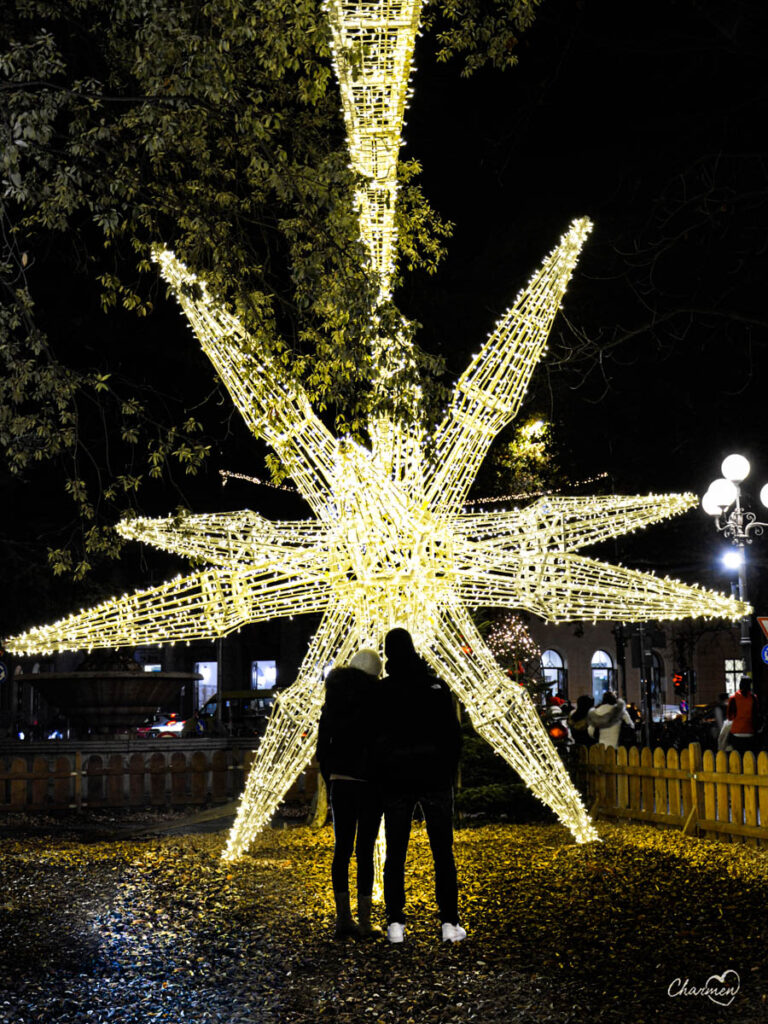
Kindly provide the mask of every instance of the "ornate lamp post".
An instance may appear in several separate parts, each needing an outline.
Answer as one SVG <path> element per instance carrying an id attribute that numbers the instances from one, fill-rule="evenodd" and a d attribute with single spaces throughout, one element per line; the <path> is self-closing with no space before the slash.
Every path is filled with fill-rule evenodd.
<path id="1" fill-rule="evenodd" d="M 755 513 L 747 510 L 742 503 L 741 484 L 750 473 L 750 462 L 741 454 L 731 454 L 722 462 L 721 471 L 723 476 L 712 482 L 702 500 L 702 506 L 705 512 L 712 516 L 717 530 L 735 546 L 736 551 L 729 551 L 724 559 L 725 565 L 738 570 L 738 597 L 744 602 L 748 601 L 747 592 L 746 549 L 754 537 L 761 535 L 768 524 L 758 521 Z M 752 658 L 750 634 L 751 619 L 748 614 L 741 621 L 741 636 L 740 640 L 744 674 L 752 676 Z M 763 505 L 768 506 L 768 483 L 760 490 L 760 499 Z"/>

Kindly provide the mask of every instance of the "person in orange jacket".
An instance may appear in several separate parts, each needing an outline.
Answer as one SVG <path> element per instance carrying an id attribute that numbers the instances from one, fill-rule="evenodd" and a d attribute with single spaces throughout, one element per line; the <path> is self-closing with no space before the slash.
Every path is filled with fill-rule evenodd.
<path id="1" fill-rule="evenodd" d="M 727 714 L 727 718 L 731 723 L 730 744 L 734 750 L 740 752 L 755 751 L 756 740 L 759 724 L 759 709 L 756 696 L 751 692 L 752 680 L 744 675 L 739 682 L 739 690 L 729 699 Z"/>

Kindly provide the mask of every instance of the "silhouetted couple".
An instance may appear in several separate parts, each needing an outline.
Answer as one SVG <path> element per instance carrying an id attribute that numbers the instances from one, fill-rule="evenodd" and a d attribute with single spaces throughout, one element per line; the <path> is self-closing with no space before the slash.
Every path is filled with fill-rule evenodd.
<path id="1" fill-rule="evenodd" d="M 467 935 L 458 920 L 456 868 L 453 853 L 453 783 L 461 748 L 461 733 L 450 691 L 416 652 L 410 633 L 397 627 L 385 636 L 386 677 L 380 681 L 381 661 L 375 650 L 360 650 L 346 667 L 331 670 L 326 681 L 326 698 L 320 720 L 317 755 L 330 794 L 335 836 L 332 878 L 336 910 L 336 935 L 374 936 L 378 931 L 371 923 L 371 901 L 374 872 L 374 847 L 383 813 L 387 848 L 384 872 L 384 890 L 389 942 L 403 942 L 405 926 L 405 863 L 414 809 L 420 804 L 434 861 L 436 894 L 443 941 L 459 941 Z M 349 890 L 349 863 L 354 848 L 357 864 L 358 922 L 352 917 Z"/>

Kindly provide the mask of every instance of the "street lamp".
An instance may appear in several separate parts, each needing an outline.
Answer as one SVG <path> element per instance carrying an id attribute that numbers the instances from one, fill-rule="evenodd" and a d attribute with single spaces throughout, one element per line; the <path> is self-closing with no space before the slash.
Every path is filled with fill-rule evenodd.
<path id="1" fill-rule="evenodd" d="M 756 514 L 746 509 L 742 503 L 741 484 L 750 473 L 750 462 L 741 454 L 731 454 L 723 462 L 721 467 L 722 477 L 712 482 L 702 500 L 702 506 L 705 512 L 713 518 L 717 530 L 736 547 L 736 551 L 730 551 L 722 558 L 727 567 L 738 569 L 738 597 L 742 601 L 747 603 L 746 546 L 752 543 L 753 536 L 761 535 L 768 524 L 758 521 Z M 748 614 L 741 621 L 741 636 L 740 641 L 744 674 L 752 677 L 752 656 L 750 638 L 751 619 Z M 760 499 L 763 505 L 768 506 L 768 483 L 760 490 Z"/>

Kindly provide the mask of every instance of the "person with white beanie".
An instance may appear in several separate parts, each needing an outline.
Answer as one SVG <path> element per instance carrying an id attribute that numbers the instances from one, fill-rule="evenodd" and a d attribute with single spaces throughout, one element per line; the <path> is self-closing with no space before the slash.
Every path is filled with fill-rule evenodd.
<path id="1" fill-rule="evenodd" d="M 375 650 L 363 649 L 356 653 L 347 666 L 332 669 L 325 681 L 326 696 L 319 723 L 317 753 L 320 771 L 329 790 L 335 841 L 331 873 L 336 911 L 335 937 L 353 936 L 367 938 L 383 934 L 371 924 L 372 893 L 374 874 L 374 849 L 383 811 L 379 787 L 371 781 L 371 742 L 382 661 Z M 349 885 L 349 864 L 354 849 L 356 855 L 357 873 L 357 923 L 351 914 Z"/>
<path id="2" fill-rule="evenodd" d="M 598 742 L 607 746 L 618 747 L 622 722 L 634 728 L 634 724 L 626 709 L 625 700 L 616 697 L 611 691 L 606 691 L 599 706 L 590 710 L 587 715 L 588 726 L 593 730 Z"/>

